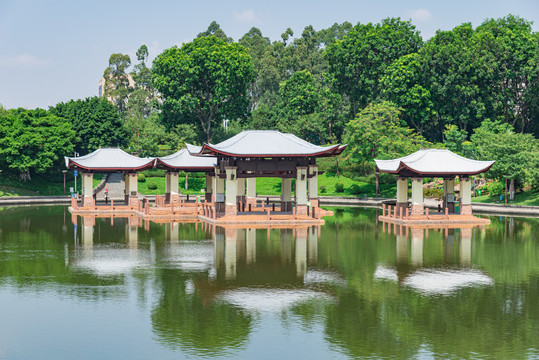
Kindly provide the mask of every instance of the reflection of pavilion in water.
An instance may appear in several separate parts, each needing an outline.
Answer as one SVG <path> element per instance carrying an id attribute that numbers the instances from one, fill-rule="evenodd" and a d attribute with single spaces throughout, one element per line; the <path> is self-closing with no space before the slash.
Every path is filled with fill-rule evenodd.
<path id="1" fill-rule="evenodd" d="M 213 240 L 184 240 L 180 234 L 181 223 L 166 223 L 165 228 L 165 243 L 159 260 L 166 268 L 175 268 L 188 272 L 206 273 L 208 276 L 194 276 L 193 284 L 205 304 L 217 298 L 249 309 L 268 310 L 260 307 L 260 298 L 264 298 L 268 309 L 282 309 L 295 303 L 317 297 L 327 297 L 326 293 L 332 292 L 328 286 L 343 282 L 339 276 L 331 272 L 316 269 L 318 250 L 319 227 L 286 228 L 286 229 L 225 228 L 205 223 L 194 224 L 207 233 Z M 151 239 L 149 250 L 140 248 L 138 243 L 139 233 L 138 229 L 142 224 L 137 217 L 128 217 L 122 221 L 125 225 L 125 246 L 112 246 L 108 244 L 94 244 L 94 240 L 96 228 L 95 217 L 82 217 L 80 239 L 76 239 L 77 251 L 73 265 L 85 269 L 90 270 L 98 275 L 118 275 L 139 267 L 149 266 L 155 262 L 156 254 L 155 245 Z M 245 299 L 251 299 L 251 303 L 245 303 Z M 239 297 L 244 302 L 238 303 Z"/>
<path id="2" fill-rule="evenodd" d="M 379 265 L 374 273 L 375 278 L 395 281 L 426 294 L 447 294 L 462 288 L 479 286 L 492 285 L 493 281 L 487 274 L 473 267 L 472 258 L 474 227 L 470 226 L 456 229 L 447 227 L 441 228 L 409 227 L 396 224 L 383 223 L 382 227 L 383 231 L 394 232 L 396 239 L 396 266 Z M 424 251 L 428 242 L 436 242 L 436 239 L 429 239 L 429 232 L 439 232 L 442 236 L 442 247 L 443 259 L 432 261 Z"/>

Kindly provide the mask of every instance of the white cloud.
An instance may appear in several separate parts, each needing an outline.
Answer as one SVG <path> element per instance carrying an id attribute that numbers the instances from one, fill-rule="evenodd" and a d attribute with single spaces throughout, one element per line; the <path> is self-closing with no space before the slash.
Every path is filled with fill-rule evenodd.
<path id="1" fill-rule="evenodd" d="M 249 10 L 244 10 L 240 12 L 236 11 L 233 12 L 233 16 L 236 21 L 243 23 L 260 23 L 259 19 L 255 16 L 255 11 L 251 9 Z"/>
<path id="2" fill-rule="evenodd" d="M 423 22 L 431 20 L 433 17 L 432 13 L 428 9 L 422 8 L 418 8 L 420 9 L 408 10 L 406 11 L 404 17 L 406 18 L 410 18 L 412 21 Z"/>
<path id="3" fill-rule="evenodd" d="M 13 56 L 0 56 L 0 67 L 29 67 L 43 65 L 48 63 L 48 60 L 40 59 L 34 56 L 27 53 L 22 53 L 24 54 L 20 54 Z"/>

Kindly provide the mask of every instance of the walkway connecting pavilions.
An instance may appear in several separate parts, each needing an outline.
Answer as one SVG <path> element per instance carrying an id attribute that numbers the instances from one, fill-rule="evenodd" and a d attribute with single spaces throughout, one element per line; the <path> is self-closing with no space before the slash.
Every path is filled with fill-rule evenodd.
<path id="1" fill-rule="evenodd" d="M 404 157 L 390 160 L 375 160 L 377 171 L 393 174 L 397 175 L 397 188 L 396 203 L 394 207 L 384 205 L 382 214 L 379 220 L 401 224 L 489 224 L 490 220 L 472 216 L 471 193 L 472 189 L 470 176 L 479 174 L 489 170 L 495 161 L 479 161 L 462 157 L 446 149 L 423 149 Z M 424 207 L 423 184 L 423 178 L 443 178 L 443 213 L 429 213 L 429 209 Z M 459 212 L 455 213 L 455 179 L 458 175 L 460 182 L 460 199 Z M 412 186 L 411 206 L 408 205 L 408 190 L 409 178 Z"/>
<path id="2" fill-rule="evenodd" d="M 211 181 L 212 204 L 215 215 L 212 220 L 221 223 L 230 223 L 252 221 L 263 221 L 280 218 L 284 223 L 288 219 L 295 221 L 302 217 L 320 220 L 325 213 L 319 208 L 318 187 L 318 179 L 319 171 L 316 162 L 316 158 L 340 155 L 347 145 L 318 146 L 303 140 L 294 135 L 267 130 L 245 131 L 216 145 L 205 143 L 202 147 L 192 146 L 187 147 L 190 153 L 197 156 L 212 156 L 218 158 Z M 281 179 L 281 200 L 278 206 L 266 204 L 257 209 L 256 178 L 271 177 Z M 252 217 L 252 211 L 263 210 L 265 216 L 258 220 Z M 292 179 L 295 181 L 294 202 L 292 196 Z"/>
<path id="3" fill-rule="evenodd" d="M 95 207 L 96 203 L 93 191 L 93 173 L 124 173 L 125 191 L 125 206 L 138 207 L 138 183 L 137 172 L 153 168 L 155 160 L 154 158 L 140 158 L 129 154 L 118 148 L 101 148 L 87 155 L 79 157 L 65 157 L 65 162 L 68 169 L 80 170 L 82 182 L 82 199 L 81 206 Z"/>

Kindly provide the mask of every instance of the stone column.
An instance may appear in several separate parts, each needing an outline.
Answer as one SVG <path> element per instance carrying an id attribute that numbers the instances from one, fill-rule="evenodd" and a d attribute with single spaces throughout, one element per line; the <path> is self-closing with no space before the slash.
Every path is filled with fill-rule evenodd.
<path id="1" fill-rule="evenodd" d="M 398 176 L 397 181 L 396 208 L 397 214 L 400 214 L 400 208 L 403 208 L 403 214 L 405 214 L 405 212 L 408 208 L 408 178 L 404 177 L 399 177 Z"/>
<path id="2" fill-rule="evenodd" d="M 412 200 L 411 215 L 423 215 L 424 211 L 423 192 L 423 178 L 412 178 Z"/>
<path id="3" fill-rule="evenodd" d="M 126 186 L 126 199 L 127 199 L 126 203 L 131 206 L 138 206 L 138 182 L 137 173 L 126 173 L 125 176 L 126 182 L 125 180 Z"/>
<path id="4" fill-rule="evenodd" d="M 166 171 L 165 176 L 165 202 L 170 202 L 170 172 L 168 171 Z"/>
<path id="5" fill-rule="evenodd" d="M 307 213 L 307 171 L 308 167 L 297 167 L 297 173 L 295 186 L 296 206 L 296 215 L 306 215 Z"/>
<path id="6" fill-rule="evenodd" d="M 93 196 L 93 173 L 82 173 L 82 192 L 83 206 L 95 206 L 95 202 Z"/>
<path id="7" fill-rule="evenodd" d="M 450 213 L 454 213 L 455 209 L 455 200 L 454 183 L 454 179 L 444 179 L 443 188 L 444 186 L 444 195 L 443 204 L 444 210 L 447 206 L 449 214 Z"/>
<path id="8" fill-rule="evenodd" d="M 208 173 L 206 173 L 206 180 L 205 195 L 205 199 L 207 202 L 211 202 L 212 201 L 213 191 L 213 177 Z"/>
<path id="9" fill-rule="evenodd" d="M 256 178 L 248 178 L 246 179 L 247 183 L 247 192 L 246 205 L 247 207 L 250 203 L 252 208 L 256 207 L 256 195 L 257 197 L 256 188 Z"/>
<path id="10" fill-rule="evenodd" d="M 472 215 L 471 194 L 471 178 L 461 177 L 460 180 L 460 215 Z"/>
<path id="11" fill-rule="evenodd" d="M 215 169 L 214 184 L 213 183 L 214 194 L 214 198 L 215 210 L 219 212 L 225 211 L 225 205 L 224 201 L 225 191 L 225 181 L 224 179 L 219 177 L 220 173 L 220 170 L 217 166 Z"/>
<path id="12" fill-rule="evenodd" d="M 292 185 L 292 179 L 290 178 L 285 178 L 281 179 L 281 211 L 289 212 L 292 211 L 292 197 L 291 195 L 292 189 L 291 183 Z"/>
<path id="13" fill-rule="evenodd" d="M 241 202 L 242 204 L 245 200 L 246 185 L 245 180 L 247 179 L 243 178 L 239 178 L 237 181 L 237 199 L 236 203 Z"/>
<path id="14" fill-rule="evenodd" d="M 312 207 L 319 207 L 318 186 L 318 166 L 316 165 L 309 165 L 308 170 L 309 177 L 308 178 L 308 198 L 311 203 Z"/>
<path id="15" fill-rule="evenodd" d="M 237 214 L 237 205 L 236 205 L 238 186 L 238 181 L 236 176 L 237 174 L 237 167 L 225 167 L 226 175 L 226 188 L 225 203 L 226 201 L 225 210 L 225 216 L 232 216 Z"/>
<path id="16" fill-rule="evenodd" d="M 169 185 L 170 194 L 169 199 L 170 202 L 179 202 L 179 173 L 177 172 L 170 172 L 169 179 L 170 184 Z"/>

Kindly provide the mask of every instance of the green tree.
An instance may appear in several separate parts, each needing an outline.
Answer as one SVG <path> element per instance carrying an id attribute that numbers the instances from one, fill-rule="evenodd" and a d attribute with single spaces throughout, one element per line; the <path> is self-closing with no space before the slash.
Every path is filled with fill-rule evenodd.
<path id="1" fill-rule="evenodd" d="M 380 92 L 379 81 L 387 67 L 395 60 L 404 55 L 417 52 L 423 43 L 419 33 L 409 21 L 402 21 L 398 18 L 383 19 L 380 24 L 358 24 L 345 35 L 342 40 L 337 40 L 326 50 L 325 54 L 329 62 L 329 70 L 335 78 L 335 86 L 341 93 L 350 97 L 353 117 L 361 109 L 376 98 Z"/>
<path id="2" fill-rule="evenodd" d="M 127 102 L 128 96 L 132 89 L 129 82 L 129 77 L 126 71 L 131 64 L 130 56 L 119 53 L 115 53 L 110 56 L 109 61 L 109 66 L 105 69 L 103 77 L 105 78 L 105 97 L 110 97 L 117 107 L 119 112 L 123 114 Z"/>
<path id="3" fill-rule="evenodd" d="M 404 156 L 418 150 L 422 147 L 427 147 L 432 145 L 410 128 L 401 125 L 402 111 L 392 103 L 387 101 L 379 103 L 370 104 L 364 109 L 352 120 L 346 126 L 346 131 L 344 135 L 344 142 L 349 143 L 344 158 L 359 167 L 367 175 L 373 172 L 374 168 L 374 159 L 390 159 Z"/>
<path id="4" fill-rule="evenodd" d="M 72 154 L 75 134 L 69 122 L 42 109 L 31 110 L 19 109 L 0 112 L 0 156 L 10 168 L 19 172 L 22 180 L 31 180 L 31 173 L 42 173 L 62 163 L 63 156 Z"/>
<path id="5" fill-rule="evenodd" d="M 225 32 L 221 29 L 220 25 L 215 21 L 211 21 L 213 22 L 209 25 L 207 30 L 198 34 L 197 38 L 205 37 L 209 37 L 213 36 L 218 38 L 226 42 L 230 43 L 234 42 L 232 38 L 227 36 Z"/>
<path id="6" fill-rule="evenodd" d="M 249 108 L 249 98 L 247 92 L 249 85 L 255 80 L 255 73 L 250 56 L 245 48 L 238 44 L 229 44 L 214 36 L 198 38 L 180 48 L 175 46 L 158 55 L 154 62 L 151 81 L 164 98 L 163 109 L 167 127 L 171 128 L 179 123 L 199 123 L 205 135 L 206 141 L 210 142 L 212 127 L 225 119 L 246 118 Z"/>
<path id="7" fill-rule="evenodd" d="M 136 64 L 132 73 L 131 73 L 137 89 L 141 88 L 146 90 L 151 91 L 151 70 L 147 67 L 146 63 L 148 59 L 149 54 L 148 49 L 146 45 L 142 45 L 137 51 L 136 54 L 139 64 Z"/>
<path id="8" fill-rule="evenodd" d="M 380 81 L 383 97 L 403 109 L 403 116 L 409 127 L 413 128 L 421 135 L 428 133 L 432 135 L 432 130 L 435 126 L 433 107 L 429 88 L 431 88 L 421 62 L 420 54 L 416 53 L 412 53 L 401 57 L 387 67 Z"/>
<path id="9" fill-rule="evenodd" d="M 466 131 L 457 129 L 459 128 L 455 125 L 446 125 L 444 133 L 444 144 L 450 151 L 461 154 L 463 149 L 463 145 L 468 135 Z"/>
<path id="10" fill-rule="evenodd" d="M 91 152 L 101 147 L 112 146 L 125 146 L 128 142 L 129 138 L 122 119 L 113 104 L 103 98 L 93 97 L 84 99 L 72 100 L 66 103 L 60 103 L 55 106 L 50 108 L 50 112 L 55 115 L 66 119 L 71 123 L 72 127 L 75 132 L 76 138 L 74 142 L 76 151 L 83 155 Z"/>
<path id="11" fill-rule="evenodd" d="M 503 180 L 507 177 L 510 181 L 510 192 L 513 198 L 516 187 L 528 182 L 531 186 L 537 186 L 539 181 L 539 141 L 530 134 L 515 133 L 511 125 L 504 123 L 499 120 L 496 121 L 484 120 L 480 127 L 476 128 L 471 138 L 472 143 L 477 153 L 477 157 L 482 160 L 495 160 L 496 162 L 486 174 L 494 179 Z"/>
<path id="12" fill-rule="evenodd" d="M 506 122 L 522 132 L 526 131 L 539 115 L 533 105 L 539 102 L 539 40 L 537 33 L 532 33 L 532 22 L 513 15 L 498 19 L 489 19 L 482 23 L 476 30 L 476 38 L 478 53 L 489 62 L 488 82 L 483 90 L 491 94 L 490 105 L 497 116 L 502 116 Z"/>

